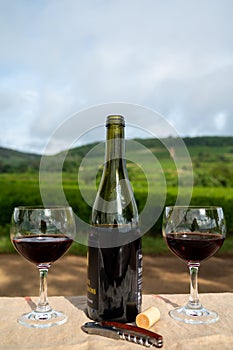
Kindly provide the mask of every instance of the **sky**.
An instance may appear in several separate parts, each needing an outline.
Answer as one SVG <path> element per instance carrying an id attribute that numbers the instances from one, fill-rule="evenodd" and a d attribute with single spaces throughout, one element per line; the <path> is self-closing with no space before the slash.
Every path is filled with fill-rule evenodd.
<path id="1" fill-rule="evenodd" d="M 141 106 L 159 112 L 176 130 L 180 136 L 222 135 L 233 135 L 233 0 L 84 0 L 0 0 L 0 118 L 2 131 L 0 137 L 0 146 L 27 152 L 42 153 L 55 130 L 71 116 L 76 114 L 82 130 L 90 128 L 90 122 L 77 113 L 99 105 L 119 102 Z M 105 115 L 92 116 L 93 127 L 104 123 Z M 53 152 L 59 151 L 59 143 L 54 146 Z"/>

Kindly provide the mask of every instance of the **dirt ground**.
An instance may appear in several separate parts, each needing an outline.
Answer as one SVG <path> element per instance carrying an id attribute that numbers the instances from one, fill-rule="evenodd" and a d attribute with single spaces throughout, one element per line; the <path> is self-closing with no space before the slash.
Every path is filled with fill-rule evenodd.
<path id="1" fill-rule="evenodd" d="M 184 262 L 173 256 L 144 256 L 143 261 L 143 294 L 150 294 L 189 293 L 189 274 L 188 269 Z M 36 267 L 17 254 L 6 255 L 0 255 L 0 296 L 37 296 L 39 288 L 39 275 Z M 70 255 L 66 255 L 53 265 L 49 271 L 48 280 L 48 292 L 49 296 L 62 295 L 66 296 L 81 295 L 86 295 L 86 258 Z M 199 293 L 216 292 L 233 292 L 233 280 L 232 276 L 233 266 L 233 256 L 213 257 L 201 265 L 199 273 Z"/>

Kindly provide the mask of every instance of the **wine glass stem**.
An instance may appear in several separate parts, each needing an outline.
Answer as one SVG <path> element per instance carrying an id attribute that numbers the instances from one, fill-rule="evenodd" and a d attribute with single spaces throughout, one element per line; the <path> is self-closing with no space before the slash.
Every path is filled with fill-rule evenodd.
<path id="1" fill-rule="evenodd" d="M 190 276 L 190 294 L 189 298 L 188 307 L 193 308 L 200 308 L 201 306 L 200 301 L 199 303 L 198 288 L 198 271 L 200 264 L 198 263 L 189 263 L 188 266 L 189 266 Z"/>
<path id="2" fill-rule="evenodd" d="M 46 312 L 52 309 L 51 308 L 50 306 L 49 306 L 47 294 L 47 279 L 48 269 L 46 268 L 39 268 L 40 278 L 40 290 L 39 301 L 36 310 L 38 312 Z"/>

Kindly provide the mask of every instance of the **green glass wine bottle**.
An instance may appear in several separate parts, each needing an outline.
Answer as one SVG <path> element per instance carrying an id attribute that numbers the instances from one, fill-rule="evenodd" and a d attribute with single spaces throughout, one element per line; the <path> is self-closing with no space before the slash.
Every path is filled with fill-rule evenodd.
<path id="1" fill-rule="evenodd" d="M 104 169 L 101 180 L 92 211 L 91 230 L 89 237 L 88 252 L 88 276 L 87 289 L 88 313 L 90 318 L 97 321 L 102 320 L 116 320 L 122 322 L 132 322 L 140 311 L 142 298 L 142 253 L 138 211 L 131 186 L 128 177 L 125 157 L 124 118 L 119 115 L 111 115 L 107 117 L 106 125 L 107 131 Z"/>

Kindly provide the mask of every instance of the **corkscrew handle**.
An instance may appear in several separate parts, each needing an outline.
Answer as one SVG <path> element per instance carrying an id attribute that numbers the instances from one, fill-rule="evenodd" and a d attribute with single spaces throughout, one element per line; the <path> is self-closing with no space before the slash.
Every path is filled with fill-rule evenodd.
<path id="1" fill-rule="evenodd" d="M 146 347 L 151 347 L 153 346 L 159 348 L 163 347 L 163 337 L 155 332 L 149 331 L 139 327 L 120 323 L 116 322 L 111 322 L 103 321 L 101 322 L 87 322 L 81 327 L 83 331 L 89 334 L 94 334 L 103 336 L 115 339 L 119 339 L 124 340 L 145 346 Z"/>

